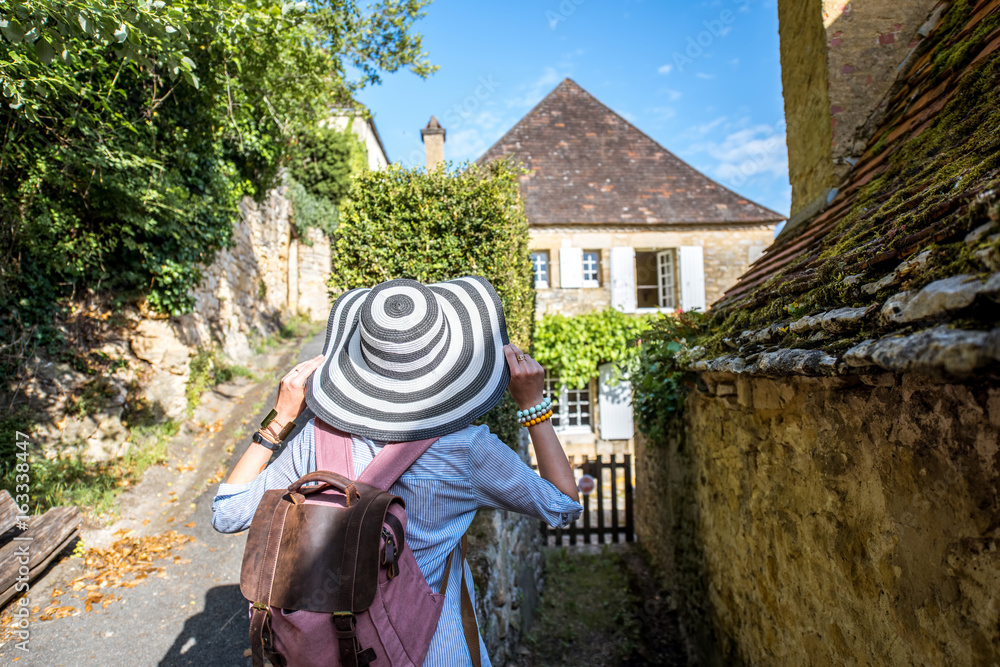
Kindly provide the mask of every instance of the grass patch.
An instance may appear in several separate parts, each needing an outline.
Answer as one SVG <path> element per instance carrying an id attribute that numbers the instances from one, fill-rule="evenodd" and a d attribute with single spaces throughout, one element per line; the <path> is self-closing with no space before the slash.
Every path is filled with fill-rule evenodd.
<path id="1" fill-rule="evenodd" d="M 624 563 L 619 555 L 606 548 L 599 554 L 571 554 L 565 549 L 550 551 L 547 557 L 546 587 L 542 596 L 537 621 L 525 640 L 533 655 L 533 664 L 551 667 L 589 665 L 617 665 L 634 652 L 639 644 L 639 624 L 630 592 Z"/>
<path id="2" fill-rule="evenodd" d="M 167 442 L 179 431 L 179 424 L 171 419 L 154 424 L 137 425 L 131 428 L 129 438 L 133 444 L 127 454 L 112 461 L 102 462 L 87 462 L 78 457 L 49 460 L 33 453 L 30 466 L 31 512 L 38 515 L 52 507 L 64 505 L 76 505 L 88 517 L 101 521 L 111 521 L 118 517 L 117 497 L 125 489 L 139 481 L 147 468 L 167 461 Z M 14 476 L 9 475 L 3 480 L 6 487 L 13 488 Z"/>
<path id="3" fill-rule="evenodd" d="M 244 377 L 255 381 L 258 376 L 248 367 L 229 363 L 217 347 L 200 348 L 196 354 L 189 363 L 190 373 L 186 388 L 187 410 L 187 417 L 191 417 L 198 406 L 204 392 L 221 383 L 228 382 L 237 377 Z"/>

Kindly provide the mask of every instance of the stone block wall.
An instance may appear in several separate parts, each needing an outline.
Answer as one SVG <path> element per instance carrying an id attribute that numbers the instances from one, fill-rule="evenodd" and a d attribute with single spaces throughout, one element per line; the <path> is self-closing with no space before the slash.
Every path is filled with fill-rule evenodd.
<path id="1" fill-rule="evenodd" d="M 195 305 L 192 313 L 177 317 L 165 317 L 131 306 L 116 315 L 124 316 L 125 325 L 108 333 L 98 351 L 125 362 L 107 377 L 94 379 L 63 364 L 38 359 L 25 392 L 37 419 L 39 440 L 49 455 L 78 451 L 89 460 L 106 460 L 126 453 L 129 433 L 120 421 L 129 391 L 139 391 L 164 419 L 184 419 L 187 407 L 185 391 L 190 374 L 190 361 L 200 348 L 216 345 L 231 362 L 242 363 L 250 358 L 252 339 L 277 333 L 284 319 L 301 310 L 316 320 L 325 320 L 329 314 L 326 281 L 330 272 L 330 242 L 316 230 L 311 230 L 312 248 L 293 240 L 290 221 L 291 205 L 282 188 L 276 188 L 259 204 L 248 198 L 240 205 L 241 216 L 234 226 L 232 247 L 221 249 L 211 264 L 202 268 L 203 280 L 193 291 Z M 86 415 L 66 416 L 68 398 L 88 391 L 113 397 Z M 109 305 L 80 304 L 76 310 L 89 311 L 89 317 L 107 320 Z M 103 386 L 87 388 L 97 382 Z"/>
<path id="2" fill-rule="evenodd" d="M 684 416 L 664 442 L 638 441 L 636 522 L 639 535 L 675 589 L 691 650 L 708 664 L 927 665 L 983 665 L 1000 663 L 1000 388 L 995 383 L 947 384 L 912 375 L 883 374 L 842 378 L 752 378 L 703 373 L 701 388 L 686 401 Z"/>
<path id="3" fill-rule="evenodd" d="M 576 228 L 531 228 L 529 246 L 531 250 L 547 250 L 549 254 L 549 287 L 536 292 L 536 316 L 552 313 L 575 315 L 602 309 L 611 305 L 610 284 L 610 248 L 615 247 L 630 247 L 641 250 L 661 249 L 692 245 L 703 246 L 706 301 L 709 305 L 719 298 L 746 270 L 751 262 L 757 259 L 773 239 L 773 225 L 754 225 L 708 228 L 674 226 Z M 559 281 L 559 248 L 570 247 L 600 251 L 600 287 L 561 289 Z"/>
<path id="4" fill-rule="evenodd" d="M 864 149 L 884 100 L 896 80 L 901 65 L 937 22 L 943 2 L 938 0 L 778 0 L 782 72 L 793 217 L 838 184 Z"/>

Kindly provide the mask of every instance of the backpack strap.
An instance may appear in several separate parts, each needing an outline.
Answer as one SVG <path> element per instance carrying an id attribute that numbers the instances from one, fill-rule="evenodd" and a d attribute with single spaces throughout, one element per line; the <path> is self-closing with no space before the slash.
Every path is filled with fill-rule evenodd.
<path id="1" fill-rule="evenodd" d="M 463 630 L 473 667 L 481 667 L 481 661 L 479 637 L 479 631 L 471 596 L 468 591 L 467 580 L 465 572 L 465 562 L 468 548 L 467 535 L 463 535 L 461 541 L 462 570 L 461 589 L 461 601 L 460 605 Z M 446 562 L 444 576 L 439 593 L 446 594 L 450 575 L 454 551 L 453 549 Z"/>
<path id="2" fill-rule="evenodd" d="M 356 481 L 387 491 L 399 478 L 439 438 L 431 438 L 419 441 L 392 443 L 386 443 Z M 316 469 L 341 473 L 353 480 L 352 437 L 315 417 Z M 461 541 L 462 572 L 461 589 L 461 613 L 463 630 L 470 655 L 474 667 L 481 667 L 479 630 L 465 572 L 465 563 L 467 552 L 467 538 L 464 534 Z M 340 640 L 342 665 L 357 665 L 355 654 L 350 649 L 353 644 L 354 634 L 353 617 L 335 615 L 334 620 Z M 442 594 L 446 593 L 454 549 L 448 558 L 441 590 Z M 387 519 L 396 519 L 390 514 L 386 514 Z M 394 531 L 399 532 L 394 524 Z"/>
<path id="3" fill-rule="evenodd" d="M 417 441 L 392 443 L 386 443 L 356 481 L 387 491 L 399 478 L 438 438 L 431 438 Z M 354 476 L 351 436 L 325 423 L 317 417 L 315 421 L 315 440 L 317 469 L 338 472 L 353 480 Z"/>

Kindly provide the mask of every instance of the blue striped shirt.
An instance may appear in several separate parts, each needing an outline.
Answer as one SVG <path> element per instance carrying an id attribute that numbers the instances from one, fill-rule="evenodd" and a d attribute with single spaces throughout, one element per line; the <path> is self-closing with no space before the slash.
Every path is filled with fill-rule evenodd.
<path id="1" fill-rule="evenodd" d="M 438 439 L 389 490 L 405 501 L 407 509 L 407 543 L 432 590 L 439 590 L 448 556 L 455 550 L 479 508 L 510 510 L 536 517 L 554 526 L 567 526 L 579 517 L 583 508 L 530 469 L 515 453 L 484 426 L 470 426 Z M 244 484 L 221 484 L 213 502 L 213 525 L 219 532 L 237 532 L 247 529 L 265 490 L 285 487 L 316 468 L 313 424 L 311 420 L 271 465 L 252 481 Z M 470 594 L 475 599 L 471 571 L 455 557 L 448 583 L 445 607 L 424 664 L 430 667 L 450 667 L 472 664 L 462 630 L 459 589 L 461 578 L 459 567 L 464 565 Z M 352 440 L 355 479 L 359 476 L 380 449 L 381 444 L 355 436 Z M 491 665 L 485 647 L 480 637 L 482 665 Z"/>

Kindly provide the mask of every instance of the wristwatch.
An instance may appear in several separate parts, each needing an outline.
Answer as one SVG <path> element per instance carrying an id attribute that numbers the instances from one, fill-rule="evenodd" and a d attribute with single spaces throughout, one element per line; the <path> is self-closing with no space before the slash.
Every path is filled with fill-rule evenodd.
<path id="1" fill-rule="evenodd" d="M 273 443 L 263 437 L 261 433 L 258 431 L 253 434 L 252 441 L 272 451 L 275 451 L 279 449 L 281 442 Z"/>

